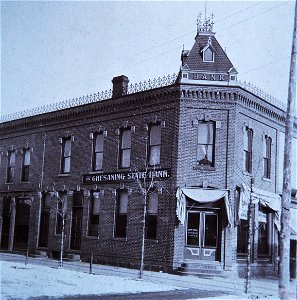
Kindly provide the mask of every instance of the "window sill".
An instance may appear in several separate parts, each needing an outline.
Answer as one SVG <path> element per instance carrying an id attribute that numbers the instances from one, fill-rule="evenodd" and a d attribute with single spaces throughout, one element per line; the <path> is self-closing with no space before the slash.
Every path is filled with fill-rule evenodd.
<path id="1" fill-rule="evenodd" d="M 13 182 L 5 182 L 5 184 L 9 185 L 13 185 L 15 183 Z"/>
<path id="2" fill-rule="evenodd" d="M 194 167 L 193 165 L 193 170 L 200 170 L 215 171 L 216 169 L 216 167 L 207 165 L 195 165 Z"/>
<path id="3" fill-rule="evenodd" d="M 155 239 L 145 238 L 145 242 L 159 243 L 158 239 Z"/>
<path id="4" fill-rule="evenodd" d="M 262 177 L 262 180 L 268 182 L 272 182 L 271 178 Z"/>
<path id="5" fill-rule="evenodd" d="M 21 183 L 28 184 L 30 182 L 28 181 L 21 181 Z"/>
<path id="6" fill-rule="evenodd" d="M 96 171 L 89 171 L 88 174 L 98 174 L 99 172 L 99 174 L 103 173 L 103 170 L 100 170 Z"/>
<path id="7" fill-rule="evenodd" d="M 58 177 L 66 177 L 70 176 L 70 173 L 62 173 L 58 174 Z"/>
<path id="8" fill-rule="evenodd" d="M 125 241 L 125 243 L 128 239 L 127 238 L 117 237 L 113 237 L 113 240 L 116 241 Z"/>
<path id="9" fill-rule="evenodd" d="M 86 239 L 93 240 L 99 240 L 99 237 L 97 236 L 90 236 L 89 235 L 85 236 Z"/>

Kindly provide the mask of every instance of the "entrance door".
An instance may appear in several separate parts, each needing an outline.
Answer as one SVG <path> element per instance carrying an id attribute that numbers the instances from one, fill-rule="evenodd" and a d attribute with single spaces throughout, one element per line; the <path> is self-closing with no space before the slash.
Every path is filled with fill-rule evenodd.
<path id="1" fill-rule="evenodd" d="M 3 201 L 2 220 L 2 224 L 1 241 L 1 248 L 6 250 L 8 249 L 9 241 L 10 223 L 11 209 L 11 199 L 9 198 L 4 198 Z"/>
<path id="2" fill-rule="evenodd" d="M 31 200 L 29 199 L 18 199 L 16 202 L 16 209 L 15 228 L 14 245 L 14 249 L 20 250 L 24 250 L 27 248 L 29 233 L 29 222 L 30 218 Z"/>
<path id="3" fill-rule="evenodd" d="M 218 213 L 215 211 L 187 211 L 187 224 L 186 241 L 186 245 L 185 258 L 187 259 L 218 260 L 219 236 L 219 230 Z"/>

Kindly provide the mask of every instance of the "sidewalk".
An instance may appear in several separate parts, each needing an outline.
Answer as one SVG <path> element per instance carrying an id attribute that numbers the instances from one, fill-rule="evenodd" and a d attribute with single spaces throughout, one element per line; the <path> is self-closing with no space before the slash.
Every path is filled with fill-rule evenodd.
<path id="1" fill-rule="evenodd" d="M 276 279 L 255 278 L 251 279 L 249 293 L 247 294 L 244 293 L 245 280 L 240 278 L 222 278 L 220 277 L 208 279 L 195 276 L 181 276 L 158 272 L 144 271 L 143 277 L 143 281 L 159 284 L 160 283 L 173 286 L 180 289 L 200 289 L 210 291 L 221 291 L 230 294 L 229 296 L 222 296 L 219 299 L 278 299 L 278 280 Z M 134 279 L 138 280 L 138 270 L 115 267 L 103 265 L 93 264 L 92 269 L 92 273 L 96 275 L 115 276 Z M 47 258 L 28 258 L 28 265 L 39 265 L 48 266 L 54 268 L 58 268 L 58 262 L 59 261 Z M 89 273 L 89 264 L 82 262 L 69 262 L 65 261 L 63 267 L 66 269 L 80 272 Z M 0 260 L 7 261 L 25 263 L 25 256 L 9 253 L 0 253 Z M 296 280 L 291 282 L 290 291 L 291 299 L 296 299 Z M 218 298 L 208 298 L 211 299 L 218 299 Z"/>

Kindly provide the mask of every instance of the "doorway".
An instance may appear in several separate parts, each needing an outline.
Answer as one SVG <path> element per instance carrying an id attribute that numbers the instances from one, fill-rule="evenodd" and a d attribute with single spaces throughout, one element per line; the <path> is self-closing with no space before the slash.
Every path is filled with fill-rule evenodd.
<path id="1" fill-rule="evenodd" d="M 219 216 L 218 211 L 212 210 L 191 210 L 187 212 L 186 240 L 185 259 L 200 260 L 218 260 L 219 253 L 218 249 L 220 244 L 219 237 Z"/>
<path id="2" fill-rule="evenodd" d="M 17 250 L 25 250 L 27 249 L 29 234 L 29 225 L 30 217 L 31 203 L 31 199 L 17 199 L 16 204 L 16 209 L 15 226 L 14 245 L 14 249 Z"/>

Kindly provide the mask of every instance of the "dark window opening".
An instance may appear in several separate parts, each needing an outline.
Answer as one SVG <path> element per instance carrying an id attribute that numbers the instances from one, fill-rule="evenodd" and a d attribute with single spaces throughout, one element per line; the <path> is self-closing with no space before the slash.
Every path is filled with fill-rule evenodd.
<path id="1" fill-rule="evenodd" d="M 271 147 L 272 141 L 270 137 L 265 136 L 264 153 L 262 154 L 264 154 L 263 158 L 264 162 L 264 177 L 270 179 L 271 177 Z"/>
<path id="2" fill-rule="evenodd" d="M 251 128 L 246 127 L 244 139 L 244 151 L 245 157 L 244 155 L 245 167 L 245 171 L 249 173 L 252 173 L 252 150 L 253 136 L 253 132 Z"/>
<path id="3" fill-rule="evenodd" d="M 127 221 L 128 203 L 128 192 L 125 190 L 121 190 L 117 198 L 116 205 L 115 219 L 114 236 L 116 237 L 125 238 L 126 236 Z"/>

